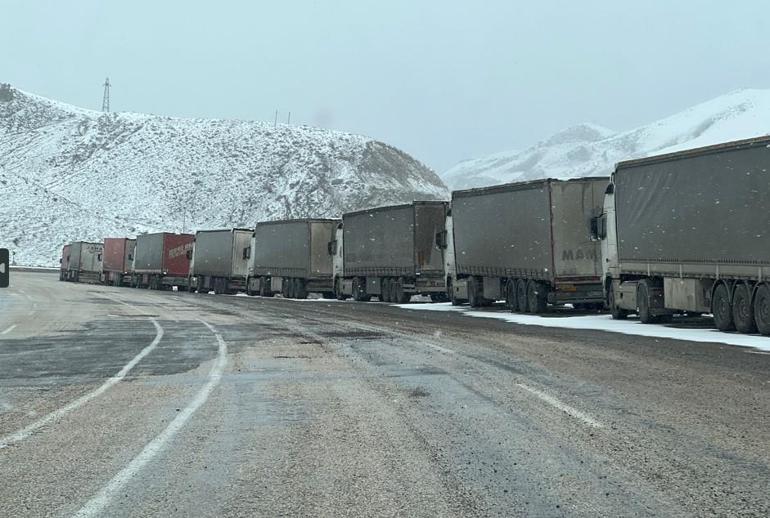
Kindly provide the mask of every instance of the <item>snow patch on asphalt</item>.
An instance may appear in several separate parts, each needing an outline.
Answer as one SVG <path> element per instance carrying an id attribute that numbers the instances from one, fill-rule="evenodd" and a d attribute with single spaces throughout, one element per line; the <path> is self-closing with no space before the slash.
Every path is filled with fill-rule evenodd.
<path id="1" fill-rule="evenodd" d="M 613 320 L 611 316 L 603 314 L 570 316 L 542 316 L 510 313 L 505 311 L 485 311 L 473 310 L 467 307 L 452 306 L 451 303 L 428 303 L 424 304 L 399 304 L 394 306 L 405 309 L 427 311 L 454 312 L 473 317 L 495 319 L 517 324 L 569 329 L 596 330 L 648 337 L 723 344 L 754 348 L 764 351 L 770 351 L 770 337 L 721 332 L 715 329 L 686 329 L 662 325 L 643 324 L 636 320 Z"/>

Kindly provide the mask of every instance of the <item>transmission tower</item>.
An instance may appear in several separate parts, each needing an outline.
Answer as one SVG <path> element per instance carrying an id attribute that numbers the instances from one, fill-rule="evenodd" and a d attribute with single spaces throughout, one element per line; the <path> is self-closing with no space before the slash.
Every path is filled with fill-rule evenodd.
<path id="1" fill-rule="evenodd" d="M 102 107 L 102 112 L 110 112 L 110 89 L 111 85 L 108 76 L 103 84 L 104 88 Z"/>

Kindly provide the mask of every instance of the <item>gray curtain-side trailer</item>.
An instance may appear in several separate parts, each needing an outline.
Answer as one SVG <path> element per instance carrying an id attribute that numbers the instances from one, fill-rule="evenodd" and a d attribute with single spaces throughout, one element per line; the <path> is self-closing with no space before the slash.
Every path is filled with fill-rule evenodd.
<path id="1" fill-rule="evenodd" d="M 236 229 L 204 230 L 196 232 L 191 267 L 191 274 L 190 287 L 194 286 L 199 292 L 232 293 L 246 289 L 246 282 L 248 274 L 250 246 L 253 233 L 252 229 L 234 228 Z"/>
<path id="2" fill-rule="evenodd" d="M 333 297 L 332 270 L 332 258 L 328 250 L 329 243 L 333 238 L 335 229 L 340 220 L 334 219 L 307 218 L 300 219 L 260 222 L 255 227 L 250 253 L 251 259 L 247 284 L 247 294 L 254 295 L 271 296 L 278 292 L 287 298 L 306 298 L 309 293 L 320 293 L 326 297 Z"/>
<path id="3" fill-rule="evenodd" d="M 407 303 L 413 294 L 429 295 L 433 300 L 444 300 L 446 296 L 444 265 L 444 251 L 437 243 L 437 236 L 444 232 L 448 201 L 416 201 L 408 204 L 380 207 L 343 214 L 341 227 L 330 247 L 330 251 L 335 257 L 335 292 L 340 299 L 350 296 L 359 301 L 368 301 L 375 295 L 382 301 Z"/>
<path id="4" fill-rule="evenodd" d="M 454 269 L 447 282 L 450 296 L 455 304 L 466 300 L 475 308 L 503 298 L 512 311 L 539 313 L 547 309 L 548 304 L 559 305 L 569 303 L 579 309 L 598 309 L 604 306 L 601 280 L 600 247 L 590 236 L 590 220 L 601 211 L 603 197 L 608 178 L 580 178 L 571 180 L 548 179 L 452 192 L 451 210 L 454 251 Z"/>
<path id="5" fill-rule="evenodd" d="M 75 282 L 94 283 L 101 283 L 101 278 L 102 266 L 103 244 L 88 242 L 78 241 L 69 244 L 69 258 L 67 262 L 66 280 Z"/>
<path id="6" fill-rule="evenodd" d="M 618 163 L 606 192 L 603 213 L 595 220 L 594 229 L 602 244 L 607 302 L 615 318 L 624 318 L 630 313 L 638 313 L 642 322 L 649 323 L 669 318 L 674 312 L 713 313 L 716 327 L 723 330 L 770 333 L 770 137 L 762 137 Z"/>

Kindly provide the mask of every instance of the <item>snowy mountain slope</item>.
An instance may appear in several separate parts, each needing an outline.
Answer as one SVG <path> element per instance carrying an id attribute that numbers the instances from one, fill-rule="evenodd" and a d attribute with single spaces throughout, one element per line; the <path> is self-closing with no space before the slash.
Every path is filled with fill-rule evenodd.
<path id="1" fill-rule="evenodd" d="M 62 243 L 77 239 L 100 239 L 106 235 L 130 235 L 144 231 L 176 231 L 252 225 L 259 220 L 309 216 L 337 216 L 343 211 L 420 199 L 445 199 L 448 193 L 442 182 L 431 170 L 408 155 L 384 143 L 361 136 L 309 127 L 277 126 L 259 122 L 171 118 L 131 113 L 107 114 L 81 109 L 14 89 L 0 92 L 0 177 L 5 183 L 5 202 L 0 210 L 4 223 L 0 228 L 0 245 L 17 251 L 16 261 L 27 264 L 55 264 Z"/>
<path id="2" fill-rule="evenodd" d="M 450 188 L 457 189 L 548 177 L 565 178 L 609 175 L 618 161 L 698 147 L 770 133 L 770 90 L 741 90 L 711 100 L 661 120 L 632 130 L 619 133 L 590 124 L 579 125 L 563 131 L 525 150 L 498 153 L 484 158 L 461 162 L 441 175 Z"/>

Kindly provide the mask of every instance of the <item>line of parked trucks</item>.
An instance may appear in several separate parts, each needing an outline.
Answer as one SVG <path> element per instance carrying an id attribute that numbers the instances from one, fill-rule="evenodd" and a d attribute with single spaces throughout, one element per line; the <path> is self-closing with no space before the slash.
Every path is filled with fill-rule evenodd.
<path id="1" fill-rule="evenodd" d="M 668 320 L 675 314 L 712 314 L 719 330 L 770 334 L 770 136 L 619 163 L 611 176 L 566 180 L 548 179 L 452 192 L 451 201 L 423 201 L 345 213 L 338 219 L 311 218 L 257 223 L 254 229 L 203 230 L 193 234 L 160 233 L 139 235 L 136 239 L 106 238 L 103 243 L 74 242 L 63 248 L 60 279 L 159 289 L 171 288 L 220 293 L 243 291 L 251 295 L 305 298 L 312 292 L 330 298 L 407 303 L 414 294 L 479 308 L 502 300 L 514 312 L 543 313 L 551 306 L 569 305 L 578 310 L 609 309 L 614 319 L 622 319 L 634 312 L 644 324 Z"/>

